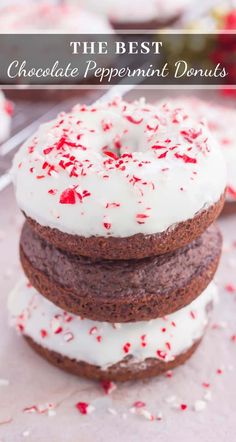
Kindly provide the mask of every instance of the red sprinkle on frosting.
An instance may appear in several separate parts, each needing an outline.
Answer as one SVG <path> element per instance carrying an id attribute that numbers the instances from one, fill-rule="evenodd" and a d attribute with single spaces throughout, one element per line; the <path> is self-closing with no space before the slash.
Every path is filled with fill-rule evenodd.
<path id="1" fill-rule="evenodd" d="M 60 201 L 59 199 L 60 204 L 68 204 L 72 205 L 76 203 L 76 193 L 74 189 L 68 188 L 69 189 L 65 189 L 60 196 Z"/>

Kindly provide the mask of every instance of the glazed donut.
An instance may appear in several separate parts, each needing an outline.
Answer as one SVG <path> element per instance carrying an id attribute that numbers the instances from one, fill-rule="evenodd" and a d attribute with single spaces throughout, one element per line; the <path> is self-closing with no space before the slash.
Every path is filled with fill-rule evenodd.
<path id="1" fill-rule="evenodd" d="M 222 152 L 204 124 L 192 120 L 186 112 L 178 108 L 172 109 L 166 103 L 159 108 L 145 104 L 143 100 L 129 104 L 119 99 L 87 107 L 78 104 L 70 113 L 62 113 L 54 120 L 41 126 L 37 132 L 23 144 L 15 157 L 12 171 L 18 205 L 25 214 L 31 225 L 39 234 L 58 247 L 79 255 L 109 259 L 123 259 L 140 258 L 165 253 L 178 248 L 190 242 L 204 231 L 218 215 L 223 205 L 226 175 Z"/>
<path id="2" fill-rule="evenodd" d="M 0 91 L 0 143 L 2 143 L 8 137 L 10 133 L 11 119 L 13 111 L 13 106 L 11 102 L 6 99 L 2 91 Z"/>
<path id="3" fill-rule="evenodd" d="M 155 375 L 184 362 L 194 349 L 204 333 L 208 322 L 208 314 L 217 297 L 217 288 L 212 282 L 197 299 L 182 309 L 168 316 L 149 321 L 128 323 L 124 324 L 93 321 L 70 314 L 57 307 L 41 295 L 24 280 L 22 281 L 9 297 L 10 322 L 28 341 L 41 354 L 55 364 L 77 374 L 93 378 L 101 378 L 119 380 L 135 379 Z"/>

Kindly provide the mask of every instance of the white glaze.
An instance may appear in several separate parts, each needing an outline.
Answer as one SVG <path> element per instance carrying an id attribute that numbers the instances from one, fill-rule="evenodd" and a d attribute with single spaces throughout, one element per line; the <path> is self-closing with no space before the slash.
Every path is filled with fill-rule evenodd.
<path id="1" fill-rule="evenodd" d="M 170 111 L 166 104 L 160 109 L 145 104 L 142 100 L 131 105 L 117 99 L 112 102 L 88 107 L 77 106 L 71 114 L 60 114 L 57 119 L 41 126 L 36 134 L 22 146 L 15 157 L 12 171 L 18 205 L 27 214 L 42 225 L 57 228 L 61 231 L 86 237 L 93 235 L 106 236 L 127 237 L 137 233 L 150 234 L 164 231 L 175 224 L 192 218 L 200 211 L 216 203 L 224 191 L 226 183 L 226 171 L 221 151 L 205 126 L 192 120 L 183 112 L 176 110 Z M 73 193 L 76 185 L 75 204 L 64 204 L 63 192 L 68 189 Z M 65 134 L 70 143 L 76 143 L 76 148 L 60 142 L 61 148 L 55 148 Z M 120 154 L 120 158 L 115 160 L 104 154 L 103 150 Z M 191 140 L 181 132 L 200 133 Z M 62 155 L 73 155 L 72 162 Z M 61 159 L 66 165 L 66 170 L 61 167 Z M 53 165 L 53 171 L 47 164 Z M 133 121 L 142 122 L 134 125 Z M 121 145 L 118 149 L 117 142 Z"/>
<path id="2" fill-rule="evenodd" d="M 10 133 L 11 117 L 11 110 L 12 106 L 11 105 L 6 99 L 2 91 L 0 91 L 0 143 L 2 143 L 8 137 Z"/>
<path id="3" fill-rule="evenodd" d="M 81 4 L 86 8 L 106 16 L 112 21 L 116 23 L 144 23 L 153 20 L 159 20 L 162 22 L 177 17 L 184 12 L 186 8 L 194 2 L 194 0 L 135 0 L 135 2 L 128 0 L 113 1 L 111 0 L 71 0 L 72 3 Z"/>
<path id="4" fill-rule="evenodd" d="M 171 100 L 173 107 L 183 107 L 192 117 L 201 121 L 205 120 L 208 124 L 209 128 L 213 135 L 217 140 L 218 144 L 222 147 L 222 151 L 225 159 L 227 170 L 227 183 L 228 187 L 226 195 L 226 201 L 236 201 L 236 138 L 235 134 L 236 120 L 236 109 L 224 106 L 216 103 L 204 101 L 194 97 L 181 97 Z"/>
<path id="5" fill-rule="evenodd" d="M 85 10 L 77 5 L 60 5 L 54 4 L 44 1 L 39 3 L 28 1 L 24 7 L 20 4 L 11 5 L 2 9 L 0 15 L 0 33 L 38 33 L 39 31 L 46 32 L 57 32 L 92 33 L 109 33 L 113 31 L 106 18 Z"/>
<path id="6" fill-rule="evenodd" d="M 143 361 L 147 358 L 158 358 L 167 362 L 189 349 L 196 341 L 202 337 L 208 322 L 208 316 L 206 309 L 208 304 L 215 301 L 217 296 L 217 290 L 215 284 L 211 283 L 199 297 L 186 307 L 168 316 L 148 321 L 120 324 L 113 324 L 85 319 L 66 313 L 42 296 L 34 288 L 28 287 L 25 278 L 10 295 L 8 304 L 11 325 L 25 335 L 30 337 L 41 346 L 73 359 L 106 368 L 122 360 L 125 356 L 130 355 L 134 357 L 133 362 Z"/>

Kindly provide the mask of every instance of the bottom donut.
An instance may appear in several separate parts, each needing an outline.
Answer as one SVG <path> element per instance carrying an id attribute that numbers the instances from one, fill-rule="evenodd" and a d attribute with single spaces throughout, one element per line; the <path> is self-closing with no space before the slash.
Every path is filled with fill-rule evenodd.
<path id="1" fill-rule="evenodd" d="M 167 371 L 175 368 L 185 363 L 190 358 L 197 348 L 201 340 L 196 341 L 187 351 L 177 356 L 174 360 L 167 362 L 162 361 L 156 358 L 149 358 L 142 362 L 132 362 L 132 357 L 127 357 L 121 362 L 115 364 L 104 370 L 97 366 L 63 356 L 56 352 L 47 349 L 38 344 L 29 337 L 25 336 L 27 343 L 40 355 L 53 365 L 70 373 L 78 376 L 96 380 L 109 380 L 119 382 L 123 382 L 135 380 L 140 380 L 160 375 Z"/>
<path id="2" fill-rule="evenodd" d="M 10 322 L 35 350 L 51 363 L 71 373 L 93 379 L 102 379 L 118 381 L 124 381 L 140 379 L 155 376 L 184 363 L 194 352 L 203 336 L 209 319 L 209 313 L 217 296 L 217 288 L 212 282 L 197 299 L 187 306 L 165 317 L 146 321 L 127 323 L 113 323 L 93 321 L 70 314 L 57 307 L 41 295 L 24 280 L 17 287 L 10 295 L 8 305 L 10 313 Z"/>

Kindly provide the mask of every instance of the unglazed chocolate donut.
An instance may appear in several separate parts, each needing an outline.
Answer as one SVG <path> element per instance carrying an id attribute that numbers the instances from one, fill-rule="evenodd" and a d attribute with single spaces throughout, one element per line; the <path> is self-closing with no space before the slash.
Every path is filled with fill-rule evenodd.
<path id="1" fill-rule="evenodd" d="M 215 140 L 204 125 L 191 119 L 186 112 L 177 108 L 171 110 L 167 103 L 159 107 L 147 105 L 143 100 L 129 104 L 118 99 L 110 102 L 87 107 L 78 105 L 68 114 L 62 113 L 54 120 L 41 126 L 37 132 L 21 147 L 14 160 L 13 169 L 13 176 L 18 204 L 37 233 L 55 246 L 74 254 L 105 259 L 137 259 L 173 251 L 191 242 L 205 230 L 219 214 L 223 205 L 226 182 L 226 173 L 222 153 Z"/>
<path id="2" fill-rule="evenodd" d="M 218 265 L 221 252 L 222 240 L 218 227 L 212 226 L 193 242 L 178 250 L 164 255 L 136 260 L 95 260 L 85 257 L 75 256 L 56 248 L 36 234 L 26 222 L 21 235 L 20 246 L 20 257 L 25 274 L 35 288 L 44 296 L 61 308 L 74 314 L 98 321 L 115 322 L 125 322 L 149 320 L 172 313 L 192 302 L 209 284 L 213 278 Z"/>

